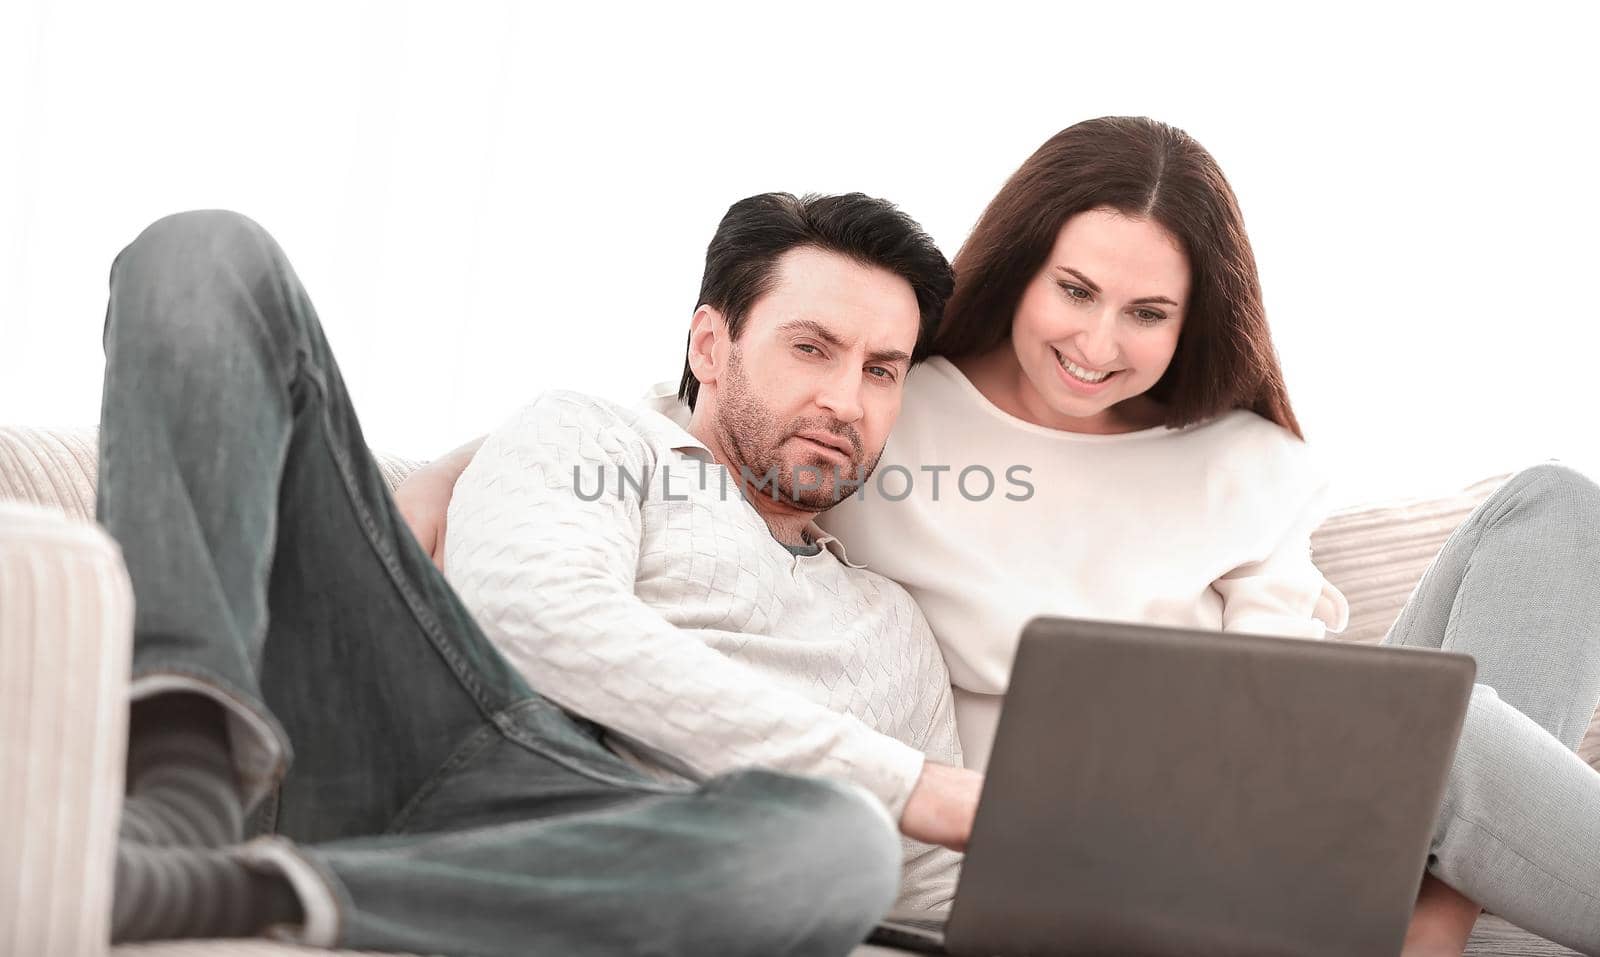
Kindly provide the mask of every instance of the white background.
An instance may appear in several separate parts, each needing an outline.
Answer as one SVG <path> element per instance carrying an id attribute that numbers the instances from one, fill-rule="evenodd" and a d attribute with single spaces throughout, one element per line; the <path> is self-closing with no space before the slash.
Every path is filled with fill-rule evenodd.
<path id="1" fill-rule="evenodd" d="M 1187 129 L 1216 155 L 1238 193 L 1257 254 L 1276 340 L 1305 432 L 1336 472 L 1338 504 L 1449 488 L 1504 468 L 1552 457 L 1599 468 L 1594 361 L 1600 176 L 1593 5 L 1524 3 L 1498 8 L 1321 5 L 1248 8 L 1110 3 L 612 6 L 572 9 L 514 2 L 112 3 L 0 0 L 0 425 L 88 425 L 98 420 L 106 273 L 111 257 L 149 221 L 175 209 L 224 206 L 249 213 L 279 237 L 314 297 L 373 446 L 425 458 L 497 425 L 537 390 L 559 385 L 630 401 L 652 380 L 676 377 L 707 240 L 727 204 L 754 191 L 867 191 L 901 203 L 952 255 L 994 190 L 1044 138 L 1082 118 L 1145 113 Z"/>

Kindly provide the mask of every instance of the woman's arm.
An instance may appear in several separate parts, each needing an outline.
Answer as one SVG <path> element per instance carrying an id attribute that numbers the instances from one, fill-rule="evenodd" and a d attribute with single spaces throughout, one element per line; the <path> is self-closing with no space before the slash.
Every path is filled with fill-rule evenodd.
<path id="1" fill-rule="evenodd" d="M 1311 535 L 1326 517 L 1327 484 L 1320 484 L 1308 492 L 1295 493 L 1288 487 L 1271 490 L 1261 498 L 1266 531 L 1260 558 L 1233 568 L 1211 584 L 1222 599 L 1222 631 L 1323 639 L 1328 632 L 1341 632 L 1348 624 L 1349 610 L 1347 600 L 1324 576 L 1312 560 Z M 1274 499 L 1283 498 L 1294 504 L 1274 510 Z"/>
<path id="2" fill-rule="evenodd" d="M 394 499 L 403 517 L 425 551 L 439 569 L 443 570 L 447 510 L 456 482 L 487 437 L 480 436 L 412 472 L 394 491 Z"/>

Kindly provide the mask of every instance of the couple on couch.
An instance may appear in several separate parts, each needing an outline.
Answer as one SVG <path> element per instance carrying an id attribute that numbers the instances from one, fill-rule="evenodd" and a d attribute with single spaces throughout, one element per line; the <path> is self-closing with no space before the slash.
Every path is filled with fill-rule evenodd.
<path id="1" fill-rule="evenodd" d="M 542 394 L 495 432 L 419 471 L 392 497 L 368 449 L 315 313 L 281 249 L 249 219 L 223 212 L 177 214 L 148 227 L 112 266 L 96 516 L 122 547 L 137 601 L 132 715 L 112 933 L 118 940 L 281 933 L 314 945 L 446 953 L 846 954 L 891 905 L 937 909 L 949 905 L 1020 623 L 1037 612 L 1315 637 L 1344 625 L 1345 602 L 1309 561 L 1324 486 L 1306 455 L 1267 331 L 1253 259 L 1233 194 L 1211 156 L 1183 132 L 1143 118 L 1108 118 L 1077 124 L 1049 139 L 1000 190 L 951 267 L 916 223 L 880 199 L 760 194 L 731 206 L 710 243 L 681 384 L 634 409 L 573 393 Z M 1386 640 L 1473 653 L 1480 669 L 1407 942 L 1408 953 L 1459 953 L 1480 905 L 1570 947 L 1600 954 L 1600 777 L 1572 753 L 1600 696 L 1600 490 L 1571 471 L 1543 465 L 1515 476 L 1453 535 Z"/>

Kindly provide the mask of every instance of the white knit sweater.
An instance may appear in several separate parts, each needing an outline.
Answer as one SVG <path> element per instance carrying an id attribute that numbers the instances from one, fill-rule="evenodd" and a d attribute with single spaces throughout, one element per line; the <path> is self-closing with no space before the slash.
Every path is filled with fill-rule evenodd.
<path id="1" fill-rule="evenodd" d="M 876 483 L 828 512 L 820 523 L 848 544 L 853 556 L 909 589 L 932 624 L 955 682 L 958 728 L 968 767 L 986 765 L 1022 624 L 1044 614 L 1207 629 L 1317 638 L 1346 626 L 1348 604 L 1311 561 L 1309 537 L 1324 516 L 1327 480 L 1303 441 L 1251 411 L 1236 410 L 1179 431 L 1159 427 L 1125 434 L 1091 435 L 1055 430 L 1017 419 L 992 404 L 950 361 L 933 357 L 906 379 L 901 415 L 879 462 L 879 474 L 905 469 L 882 493 Z M 981 470 L 985 467 L 995 479 L 991 495 Z"/>
<path id="2" fill-rule="evenodd" d="M 897 821 L 927 757 L 960 765 L 948 673 L 924 617 L 904 590 L 881 576 L 850 565 L 841 550 L 800 557 L 778 542 L 708 450 L 683 428 L 652 410 L 632 410 L 573 392 L 543 394 L 488 437 L 456 485 L 447 518 L 445 573 L 488 636 L 541 695 L 608 728 L 612 749 L 657 775 L 700 779 L 749 765 L 852 781 L 876 794 Z M 953 896 L 958 855 L 908 841 L 903 906 L 941 906 Z M 839 545 L 814 527 L 816 538 L 835 550 Z"/>

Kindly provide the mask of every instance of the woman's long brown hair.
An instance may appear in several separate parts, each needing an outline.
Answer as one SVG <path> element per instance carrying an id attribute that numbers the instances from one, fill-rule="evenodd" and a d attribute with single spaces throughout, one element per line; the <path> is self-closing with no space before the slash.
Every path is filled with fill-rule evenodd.
<path id="1" fill-rule="evenodd" d="M 1166 426 L 1177 428 L 1238 408 L 1251 410 L 1301 437 L 1266 321 L 1257 269 L 1234 193 L 1211 155 L 1183 130 L 1143 117 L 1107 117 L 1081 122 L 1052 136 L 1016 171 L 990 203 L 954 261 L 956 285 L 931 346 L 931 353 L 954 359 L 987 353 L 1007 341 L 1022 292 L 1043 266 L 1062 226 L 1075 214 L 1102 207 L 1161 224 L 1178 240 L 1192 267 L 1191 294 L 1172 364 L 1148 394 L 1167 408 Z"/>

